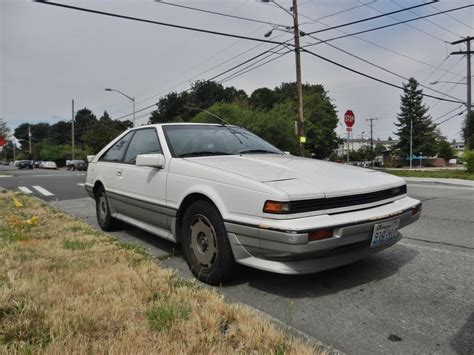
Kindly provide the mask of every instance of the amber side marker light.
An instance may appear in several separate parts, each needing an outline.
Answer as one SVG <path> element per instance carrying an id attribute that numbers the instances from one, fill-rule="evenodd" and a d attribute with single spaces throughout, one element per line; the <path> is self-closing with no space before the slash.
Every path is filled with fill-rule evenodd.
<path id="1" fill-rule="evenodd" d="M 289 205 L 287 202 L 283 202 L 273 201 L 267 200 L 269 201 L 266 201 L 263 208 L 263 212 L 268 213 L 278 214 L 281 213 L 288 213 L 289 211 Z"/>
<path id="2" fill-rule="evenodd" d="M 329 238 L 333 237 L 333 230 L 331 229 L 321 229 L 323 230 L 319 230 L 308 233 L 308 241 L 315 241 Z"/>

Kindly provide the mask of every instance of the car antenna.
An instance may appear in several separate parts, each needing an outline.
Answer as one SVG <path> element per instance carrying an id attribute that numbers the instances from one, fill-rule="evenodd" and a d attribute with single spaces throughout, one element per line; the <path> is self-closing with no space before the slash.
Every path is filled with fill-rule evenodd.
<path id="1" fill-rule="evenodd" d="M 232 124 L 217 115 L 212 113 L 212 112 L 202 109 L 196 107 L 188 106 L 184 106 L 185 108 L 195 110 L 201 111 L 206 113 L 216 118 L 225 123 L 223 126 L 225 126 L 225 124 L 229 125 L 233 125 Z"/>

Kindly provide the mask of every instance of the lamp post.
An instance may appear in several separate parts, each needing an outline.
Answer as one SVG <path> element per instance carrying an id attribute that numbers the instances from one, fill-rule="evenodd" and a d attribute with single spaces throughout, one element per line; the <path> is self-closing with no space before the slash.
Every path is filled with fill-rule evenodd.
<path id="1" fill-rule="evenodd" d="M 433 81 L 435 82 L 430 82 L 430 85 L 435 85 L 439 83 L 447 83 L 458 84 L 467 85 L 467 83 L 465 82 L 460 82 L 444 81 Z"/>
<path id="2" fill-rule="evenodd" d="M 420 170 L 422 167 L 422 152 L 418 153 L 420 154 Z"/>
<path id="3" fill-rule="evenodd" d="M 72 100 L 71 122 L 71 136 L 72 150 L 71 159 L 74 160 L 75 160 L 75 121 L 74 114 L 75 116 L 74 105 L 74 100 Z M 57 116 L 52 116 L 52 118 L 61 119 L 67 121 L 65 118 Z"/>
<path id="4" fill-rule="evenodd" d="M 294 50 L 295 52 L 296 76 L 297 112 L 296 125 L 296 135 L 298 135 L 300 156 L 305 156 L 305 149 L 304 145 L 306 140 L 304 129 L 303 103 L 301 70 L 300 47 L 300 34 L 298 20 L 298 15 L 297 0 L 292 0 L 291 12 L 274 0 L 259 0 L 262 2 L 269 3 L 273 3 L 281 9 L 290 15 L 293 19 Z M 274 29 L 279 29 L 275 26 L 273 29 L 265 34 L 265 37 L 269 37 Z M 287 30 L 292 29 L 288 25 Z"/>
<path id="5" fill-rule="evenodd" d="M 119 90 L 114 89 L 110 88 L 105 88 L 105 91 L 113 91 L 118 93 L 122 95 L 132 101 L 133 107 L 133 127 L 135 127 L 135 98 L 128 95 Z"/>

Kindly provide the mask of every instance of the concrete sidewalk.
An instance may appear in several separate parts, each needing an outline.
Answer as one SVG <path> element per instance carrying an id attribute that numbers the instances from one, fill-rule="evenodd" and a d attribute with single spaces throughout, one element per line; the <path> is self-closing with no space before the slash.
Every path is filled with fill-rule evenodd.
<path id="1" fill-rule="evenodd" d="M 472 187 L 474 190 L 474 180 L 455 179 L 453 178 L 446 179 L 440 178 L 418 177 L 401 177 L 404 178 L 408 183 L 412 183 L 435 184 L 439 184 L 455 186 Z"/>

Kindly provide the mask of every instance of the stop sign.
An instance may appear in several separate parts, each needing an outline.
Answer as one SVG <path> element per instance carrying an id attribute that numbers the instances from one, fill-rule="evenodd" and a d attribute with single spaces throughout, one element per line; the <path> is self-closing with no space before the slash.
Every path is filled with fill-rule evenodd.
<path id="1" fill-rule="evenodd" d="M 347 127 L 350 128 L 354 125 L 355 121 L 355 117 L 354 113 L 350 110 L 347 110 L 344 116 L 344 121 Z"/>

